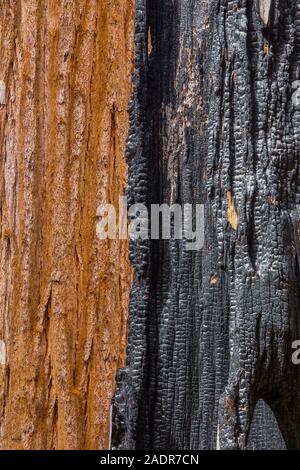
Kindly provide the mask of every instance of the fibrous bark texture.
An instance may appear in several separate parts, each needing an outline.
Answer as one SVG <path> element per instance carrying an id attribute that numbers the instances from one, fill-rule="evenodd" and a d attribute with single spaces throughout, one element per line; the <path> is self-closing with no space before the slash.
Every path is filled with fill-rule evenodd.
<path id="1" fill-rule="evenodd" d="M 127 170 L 123 155 L 128 126 L 127 106 L 131 90 L 131 74 L 133 54 L 133 0 L 0 0 L 0 69 L 1 91 L 0 116 L 0 335 L 1 345 L 0 384 L 0 449 L 96 449 L 108 447 L 110 406 L 116 368 L 122 367 L 126 340 L 126 314 L 131 275 L 127 254 L 127 242 L 100 241 L 96 237 L 96 212 L 98 204 L 117 201 L 126 184 Z"/>
<path id="2" fill-rule="evenodd" d="M 114 411 L 114 446 L 119 448 L 186 449 L 244 449 L 248 443 L 249 448 L 300 448 L 299 367 L 292 363 L 292 341 L 299 338 L 299 234 L 298 230 L 300 109 L 295 93 L 299 77 L 300 39 L 300 2 L 296 0 L 197 0 L 136 0 L 136 63 L 127 156 L 129 165 L 129 183 L 128 194 L 130 203 L 200 203 L 205 205 L 205 243 L 202 251 L 186 251 L 184 240 L 131 242 L 131 258 L 135 273 L 130 308 L 130 327 L 127 368 L 119 372 Z"/>

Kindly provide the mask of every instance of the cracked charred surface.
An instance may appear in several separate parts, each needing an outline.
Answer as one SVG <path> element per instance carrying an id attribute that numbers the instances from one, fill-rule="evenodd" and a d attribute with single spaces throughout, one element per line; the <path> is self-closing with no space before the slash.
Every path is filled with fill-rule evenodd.
<path id="1" fill-rule="evenodd" d="M 180 241 L 142 242 L 131 244 L 131 257 L 135 275 L 130 307 L 130 327 L 127 368 L 118 374 L 118 388 L 114 403 L 114 446 L 121 448 L 186 449 L 244 449 L 248 443 L 250 448 L 300 448 L 299 369 L 291 363 L 292 341 L 299 338 L 299 264 L 295 226 L 299 193 L 299 137 L 300 109 L 293 97 L 293 85 L 299 77 L 300 39 L 300 3 L 296 0 L 271 1 L 269 14 L 260 10 L 263 2 L 246 0 L 196 1 L 154 1 L 138 0 L 136 7 L 136 64 L 127 155 L 129 166 L 129 203 L 205 203 L 205 246 L 201 252 L 187 252 Z M 254 412 L 250 441 L 249 435 Z"/>
<path id="2" fill-rule="evenodd" d="M 1 350 L 0 379 L 0 449 L 96 449 L 108 447 L 110 407 L 117 367 L 122 367 L 125 355 L 127 306 L 131 275 L 126 242 L 101 242 L 96 238 L 95 219 L 97 206 L 103 202 L 115 202 L 123 192 L 127 179 L 127 168 L 123 157 L 128 125 L 128 100 L 130 95 L 133 52 L 133 2 L 129 0 L 66 0 L 49 2 L 41 0 L 0 0 L 0 79 L 5 83 L 6 103 L 0 105 L 0 141 L 1 149 L 0 172 L 0 330 Z"/>

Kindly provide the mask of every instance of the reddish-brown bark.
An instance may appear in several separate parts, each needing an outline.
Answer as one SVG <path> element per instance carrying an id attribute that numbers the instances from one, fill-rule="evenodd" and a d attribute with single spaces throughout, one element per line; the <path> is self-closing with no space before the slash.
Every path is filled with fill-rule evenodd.
<path id="1" fill-rule="evenodd" d="M 128 125 L 127 105 L 131 90 L 130 80 L 133 56 L 133 0 L 60 0 L 0 0 L 0 79 L 6 84 L 6 104 L 0 106 L 0 333 L 0 339 L 6 347 L 6 360 L 0 366 L 0 449 L 95 449 L 108 447 L 110 405 L 116 368 L 123 365 L 126 340 L 126 316 L 131 273 L 127 258 L 127 242 L 100 242 L 96 236 L 96 209 L 101 202 L 114 202 L 125 188 L 127 173 L 124 156 L 124 148 Z"/>

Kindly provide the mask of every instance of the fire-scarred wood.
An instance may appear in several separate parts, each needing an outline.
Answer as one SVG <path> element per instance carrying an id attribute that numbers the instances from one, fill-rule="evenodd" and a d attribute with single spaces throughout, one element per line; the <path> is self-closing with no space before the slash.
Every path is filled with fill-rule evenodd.
<path id="1" fill-rule="evenodd" d="M 127 156 L 129 165 L 129 202 L 156 203 L 203 203 L 205 207 L 205 247 L 199 252 L 188 252 L 181 241 L 142 241 L 131 243 L 131 257 L 135 275 L 130 307 L 130 327 L 127 368 L 119 374 L 114 410 L 114 446 L 119 448 L 166 449 L 244 449 L 248 445 L 252 448 L 283 448 L 282 435 L 288 448 L 300 448 L 299 368 L 292 363 L 292 341 L 300 336 L 299 272 L 294 225 L 300 193 L 299 172 L 300 107 L 293 97 L 295 83 L 299 80 L 300 34 L 300 3 L 296 0 L 274 0 L 262 11 L 262 2 L 246 0 L 178 1 L 136 0 L 136 63 Z M 258 400 L 259 404 L 251 427 L 253 415 Z"/>

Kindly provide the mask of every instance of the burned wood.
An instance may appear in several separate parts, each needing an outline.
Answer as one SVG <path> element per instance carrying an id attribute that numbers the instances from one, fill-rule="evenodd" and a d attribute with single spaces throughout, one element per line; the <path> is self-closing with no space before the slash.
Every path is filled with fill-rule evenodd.
<path id="1" fill-rule="evenodd" d="M 131 243 L 131 257 L 135 272 L 130 308 L 130 326 L 127 367 L 118 383 L 114 412 L 116 427 L 122 422 L 122 432 L 115 432 L 114 447 L 132 449 L 214 449 L 219 444 L 221 449 L 282 448 L 284 444 L 289 448 L 300 448 L 299 369 L 291 361 L 292 341 L 300 335 L 299 266 L 296 260 L 299 247 L 297 219 L 292 230 L 291 221 L 300 196 L 299 176 L 300 110 L 293 102 L 293 83 L 297 80 L 300 54 L 300 5 L 298 1 L 252 2 L 245 0 L 182 2 L 136 0 L 136 66 L 134 78 L 134 94 L 130 108 L 131 126 L 127 148 L 129 171 L 128 195 L 131 202 L 150 204 L 156 202 L 205 203 L 205 247 L 199 252 L 186 252 L 181 241 Z M 152 48 L 148 56 L 148 30 L 151 26 Z M 268 26 L 268 52 L 262 22 Z"/>

